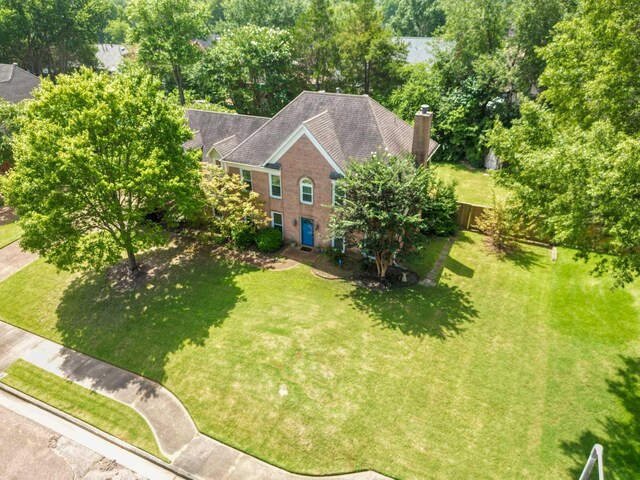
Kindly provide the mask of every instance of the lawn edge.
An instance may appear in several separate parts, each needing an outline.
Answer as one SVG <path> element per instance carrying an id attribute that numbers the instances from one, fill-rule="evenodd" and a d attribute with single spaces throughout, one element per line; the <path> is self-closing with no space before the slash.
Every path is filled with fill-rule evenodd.
<path id="1" fill-rule="evenodd" d="M 177 395 L 162 383 L 103 359 L 96 357 L 78 349 L 71 349 L 86 355 L 155 383 L 161 386 L 177 399 L 195 426 L 199 434 L 207 437 L 228 447 L 288 473 L 311 478 L 329 478 L 370 472 L 384 476 L 390 479 L 396 478 L 376 470 L 368 468 L 334 472 L 323 474 L 312 474 L 285 468 L 276 463 L 267 460 L 233 444 L 221 440 L 201 430 L 189 411 Z M 105 435 L 105 439 L 128 450 L 132 453 L 137 454 L 142 451 L 143 457 L 152 459 L 161 466 L 172 466 L 145 451 L 111 435 L 67 413 L 22 392 L 0 381 L 0 389 L 37 406 L 73 423 L 79 422 L 78 426 L 93 433 Z M 17 325 L 1 317 L 0 320 L 16 328 L 67 348 L 72 348 Z M 189 479 L 197 480 L 197 478 L 178 467 L 172 467 L 179 471 L 185 472 L 179 475 Z"/>
<path id="2" fill-rule="evenodd" d="M 195 480 L 195 477 L 180 468 L 157 457 L 98 428 L 64 411 L 52 406 L 47 403 L 40 400 L 2 382 L 0 382 L 0 390 L 12 396 L 31 404 L 79 427 L 111 443 L 151 462 L 163 468 L 170 470 L 181 478 L 191 479 Z"/>

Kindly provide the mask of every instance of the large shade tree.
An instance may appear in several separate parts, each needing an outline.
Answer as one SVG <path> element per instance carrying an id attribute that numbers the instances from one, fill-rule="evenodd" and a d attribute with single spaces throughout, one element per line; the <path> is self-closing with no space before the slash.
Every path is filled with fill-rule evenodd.
<path id="1" fill-rule="evenodd" d="M 522 116 L 509 130 L 498 124 L 491 135 L 490 141 L 498 156 L 511 164 L 502 177 L 515 191 L 523 213 L 535 218 L 548 236 L 556 242 L 578 247 L 582 257 L 588 257 L 594 252 L 612 254 L 600 256 L 598 271 L 611 270 L 621 286 L 640 275 L 640 181 L 640 65 L 636 59 L 640 44 L 640 11 L 633 0 L 585 0 L 576 15 L 558 24 L 553 41 L 540 52 L 547 65 L 540 82 L 548 89 L 542 93 L 543 103 L 522 103 Z"/>
<path id="2" fill-rule="evenodd" d="M 338 181 L 337 189 L 339 193 L 329 227 L 334 238 L 344 238 L 347 245 L 356 246 L 364 253 L 372 256 L 375 260 L 378 275 L 385 278 L 387 270 L 401 253 L 411 247 L 412 241 L 419 232 L 430 224 L 422 213 L 428 208 L 431 199 L 430 192 L 435 184 L 432 171 L 424 166 L 416 166 L 412 157 L 388 157 L 384 155 L 375 154 L 366 162 L 352 162 L 343 178 Z"/>
<path id="3" fill-rule="evenodd" d="M 99 34 L 106 24 L 109 16 L 110 6 L 108 0 L 0 0 L 0 62 L 7 63 L 16 62 L 35 75 L 41 75 L 46 68 L 51 75 L 66 72 L 80 64 L 92 65 L 96 63 L 95 55 Z"/>
<path id="4" fill-rule="evenodd" d="M 136 71 L 111 76 L 82 69 L 76 74 L 59 76 L 56 85 L 46 79 L 25 110 L 23 125 L 14 140 L 15 167 L 10 172 L 5 188 L 9 204 L 17 210 L 24 233 L 21 242 L 23 248 L 38 253 L 62 270 L 96 269 L 118 262 L 125 252 L 132 275 L 140 272 L 136 255 L 139 251 L 165 243 L 167 239 L 161 223 L 170 223 L 190 215 L 199 205 L 200 196 L 197 152 L 186 153 L 181 145 L 192 135 L 185 123 L 181 110 L 160 93 L 158 83 L 149 76 Z"/>
<path id="5" fill-rule="evenodd" d="M 130 36 L 132 41 L 139 45 L 139 57 L 145 63 L 156 68 L 170 67 L 177 88 L 181 104 L 185 103 L 183 80 L 183 69 L 197 61 L 200 51 L 194 40 L 204 38 L 208 35 L 208 5 L 202 0 L 132 0 L 128 5 L 126 11 L 131 24 Z"/>
<path id="6" fill-rule="evenodd" d="M 271 116 L 286 105 L 302 88 L 301 79 L 294 58 L 293 48 L 289 31 L 251 25 L 228 31 L 218 40 L 212 46 L 201 60 L 190 72 L 191 87 L 197 92 L 215 102 L 230 102 L 239 113 Z"/>

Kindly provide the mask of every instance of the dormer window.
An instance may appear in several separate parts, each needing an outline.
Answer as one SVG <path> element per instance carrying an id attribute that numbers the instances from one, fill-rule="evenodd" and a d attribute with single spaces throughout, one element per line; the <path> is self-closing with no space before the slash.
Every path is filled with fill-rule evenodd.
<path id="1" fill-rule="evenodd" d="M 301 203 L 311 205 L 313 204 L 313 184 L 311 180 L 307 178 L 305 178 L 300 181 L 300 199 Z"/>

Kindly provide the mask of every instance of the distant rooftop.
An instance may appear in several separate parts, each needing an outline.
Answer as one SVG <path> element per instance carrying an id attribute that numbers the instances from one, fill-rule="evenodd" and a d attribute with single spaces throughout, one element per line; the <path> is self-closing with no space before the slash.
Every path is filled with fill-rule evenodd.
<path id="1" fill-rule="evenodd" d="M 397 37 L 398 40 L 408 45 L 407 63 L 434 63 L 436 52 L 440 49 L 450 47 L 453 43 L 438 37 Z"/>
<path id="2" fill-rule="evenodd" d="M 15 64 L 0 64 L 0 97 L 12 103 L 17 103 L 28 98 L 32 98 L 32 93 L 40 84 L 40 78 L 21 68 Z"/>
<path id="3" fill-rule="evenodd" d="M 118 70 L 119 66 L 124 62 L 124 58 L 129 52 L 126 46 L 118 44 L 98 44 L 96 56 L 101 67 L 113 73 Z"/>

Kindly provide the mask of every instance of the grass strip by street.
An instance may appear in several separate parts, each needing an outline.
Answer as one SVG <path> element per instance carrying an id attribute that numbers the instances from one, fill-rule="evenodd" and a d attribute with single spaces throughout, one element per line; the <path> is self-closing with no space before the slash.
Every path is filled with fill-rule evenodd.
<path id="1" fill-rule="evenodd" d="M 12 243 L 21 238 L 22 234 L 22 230 L 19 226 L 17 222 L 13 222 L 0 226 L 0 249 Z"/>
<path id="2" fill-rule="evenodd" d="M 144 419 L 131 408 L 114 400 L 58 377 L 35 366 L 23 360 L 18 360 L 6 370 L 7 375 L 0 380 L 1 382 L 87 423 L 143 450 L 167 462 L 170 461 L 161 454 L 151 429 Z"/>

